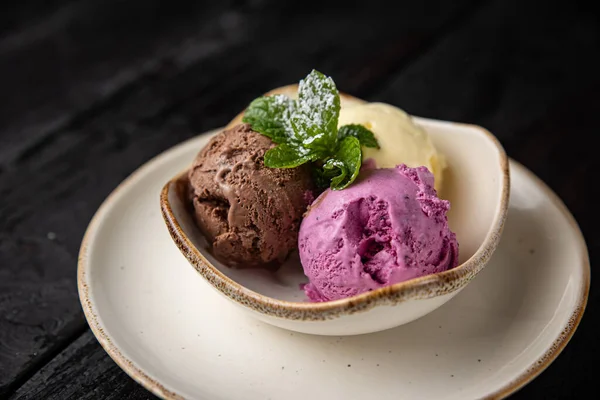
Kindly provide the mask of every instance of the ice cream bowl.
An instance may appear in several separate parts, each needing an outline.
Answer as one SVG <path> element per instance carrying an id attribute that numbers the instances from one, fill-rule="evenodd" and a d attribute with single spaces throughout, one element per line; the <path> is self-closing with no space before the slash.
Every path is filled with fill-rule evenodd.
<path id="1" fill-rule="evenodd" d="M 445 155 L 448 166 L 444 173 L 444 186 L 439 196 L 450 200 L 452 205 L 448 215 L 450 227 L 456 233 L 460 248 L 459 265 L 453 269 L 403 282 L 344 299 L 317 303 L 308 302 L 301 287 L 307 281 L 297 255 L 293 254 L 276 272 L 266 270 L 230 268 L 212 256 L 208 244 L 194 223 L 187 194 L 187 175 L 185 171 L 172 179 L 163 188 L 160 198 L 162 215 L 173 241 L 188 261 L 210 285 L 242 310 L 264 322 L 290 330 L 304 333 L 326 335 L 350 335 L 370 333 L 396 327 L 421 317 L 438 308 L 458 294 L 486 265 L 499 243 L 508 207 L 510 181 L 507 156 L 497 139 L 486 130 L 478 126 L 418 118 L 414 120 L 428 132 L 437 149 Z"/>

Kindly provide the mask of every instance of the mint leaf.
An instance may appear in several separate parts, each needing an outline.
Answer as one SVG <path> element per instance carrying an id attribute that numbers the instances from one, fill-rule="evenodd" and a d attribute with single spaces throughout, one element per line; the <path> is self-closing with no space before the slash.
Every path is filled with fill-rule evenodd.
<path id="1" fill-rule="evenodd" d="M 315 183 L 320 187 L 329 187 L 334 190 L 344 189 L 356 179 L 362 163 L 361 146 L 380 148 L 373 133 L 363 126 L 356 124 L 346 125 L 337 130 L 340 108 L 340 100 L 339 93 L 332 79 L 314 69 L 306 78 L 300 81 L 297 102 L 283 95 L 264 96 L 255 100 L 248 106 L 242 121 L 251 125 L 252 129 L 268 137 L 278 145 L 265 153 L 264 165 L 271 168 L 293 168 L 311 161 Z"/>
<path id="2" fill-rule="evenodd" d="M 336 159 L 329 159 L 323 166 L 323 174 L 330 177 L 330 186 L 333 190 L 337 190 L 338 186 L 344 183 L 349 175 L 348 167 L 341 161 Z"/>
<path id="3" fill-rule="evenodd" d="M 314 159 L 316 158 L 309 154 L 303 154 L 297 149 L 287 144 L 283 143 L 275 147 L 268 150 L 264 156 L 264 165 L 271 168 L 294 168 Z"/>
<path id="4" fill-rule="evenodd" d="M 299 87 L 297 108 L 291 117 L 291 125 L 297 139 L 304 147 L 322 155 L 330 154 L 336 148 L 337 136 L 337 126 L 340 108 L 340 100 L 338 91 L 332 79 L 314 69 L 306 78 L 300 81 Z"/>
<path id="5" fill-rule="evenodd" d="M 331 179 L 331 188 L 334 190 L 340 190 L 345 188 L 355 180 L 360 170 L 362 159 L 362 154 L 360 144 L 357 138 L 350 136 L 346 136 L 342 141 L 333 158 L 329 159 L 324 165 L 323 168 L 326 172 L 330 172 L 334 170 L 338 171 L 337 175 Z"/>
<path id="6" fill-rule="evenodd" d="M 348 124 L 350 125 L 345 125 L 339 128 L 338 133 L 338 140 L 342 140 L 344 138 L 348 136 L 352 136 L 357 138 L 362 146 L 368 147 L 375 148 L 379 149 L 380 147 L 372 131 L 368 129 L 362 125 L 356 124 Z"/>
<path id="7" fill-rule="evenodd" d="M 293 134 L 290 124 L 291 115 L 296 106 L 295 101 L 283 95 L 273 95 L 260 97 L 251 102 L 244 114 L 242 121 L 251 125 L 252 129 L 268 137 L 275 143 L 287 143 Z"/>
<path id="8" fill-rule="evenodd" d="M 332 179 L 339 174 L 338 168 L 325 169 L 322 167 L 320 168 L 313 168 L 313 179 L 317 188 L 320 190 L 324 190 L 329 187 L 330 187 Z"/>

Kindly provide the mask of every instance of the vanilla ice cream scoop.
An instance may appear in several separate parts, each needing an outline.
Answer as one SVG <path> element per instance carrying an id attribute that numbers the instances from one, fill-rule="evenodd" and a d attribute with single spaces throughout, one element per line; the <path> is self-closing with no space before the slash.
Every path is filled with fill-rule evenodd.
<path id="1" fill-rule="evenodd" d="M 374 159 L 377 168 L 392 168 L 400 164 L 405 164 L 410 167 L 426 166 L 435 178 L 435 187 L 438 192 L 441 190 L 445 165 L 445 160 L 442 154 L 438 153 L 426 131 L 414 123 L 410 115 L 398 108 L 384 103 L 368 103 L 349 107 L 342 107 L 339 118 L 339 126 L 351 124 L 360 124 L 371 130 L 380 144 L 380 149 L 363 147 L 363 160 Z"/>

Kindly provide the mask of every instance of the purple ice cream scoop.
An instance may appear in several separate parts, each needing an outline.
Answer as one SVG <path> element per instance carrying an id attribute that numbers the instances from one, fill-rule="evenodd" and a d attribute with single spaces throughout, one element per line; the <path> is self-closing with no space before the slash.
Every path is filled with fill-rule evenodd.
<path id="1" fill-rule="evenodd" d="M 434 177 L 426 167 L 411 168 L 402 164 L 395 168 L 377 169 L 363 167 L 357 180 L 348 188 L 338 191 L 327 190 L 314 201 L 302 222 L 299 234 L 299 252 L 304 271 L 310 282 L 303 287 L 310 301 L 326 301 L 340 299 L 414 278 L 447 270 L 458 265 L 458 243 L 455 235 L 449 228 L 446 214 L 450 207 L 449 201 L 439 199 L 434 188 Z"/>

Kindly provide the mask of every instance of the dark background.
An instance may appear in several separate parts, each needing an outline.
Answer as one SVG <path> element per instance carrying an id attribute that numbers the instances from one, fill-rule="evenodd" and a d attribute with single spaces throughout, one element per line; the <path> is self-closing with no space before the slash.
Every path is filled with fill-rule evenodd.
<path id="1" fill-rule="evenodd" d="M 288 2 L 277 0 L 191 2 L 90 0 L 4 0 L 0 10 L 0 399 L 144 399 L 153 397 L 115 365 L 92 336 L 81 311 L 76 290 L 77 253 L 84 230 L 99 205 L 117 184 L 148 159 L 189 137 L 226 123 L 262 91 L 297 81 L 314 67 L 334 77 L 339 89 L 366 99 L 393 103 L 418 116 L 480 124 L 499 136 L 509 155 L 531 169 L 555 190 L 577 218 L 588 243 L 592 265 L 600 249 L 600 236 L 594 229 L 600 221 L 591 211 L 595 208 L 600 157 L 590 140 L 598 135 L 600 108 L 600 38 L 598 14 L 584 2 L 544 2 L 508 0 L 383 2 L 368 0 L 355 7 L 349 1 L 330 6 L 324 1 Z M 583 322 L 562 355 L 539 377 L 513 397 L 519 399 L 579 399 L 595 389 L 591 367 L 600 357 L 594 321 L 598 319 L 598 294 L 592 289 Z"/>

